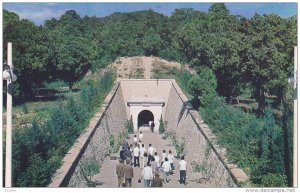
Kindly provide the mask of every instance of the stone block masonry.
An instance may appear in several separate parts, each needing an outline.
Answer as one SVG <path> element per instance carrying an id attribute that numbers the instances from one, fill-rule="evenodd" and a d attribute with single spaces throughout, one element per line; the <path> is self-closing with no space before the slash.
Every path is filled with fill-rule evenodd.
<path id="1" fill-rule="evenodd" d="M 245 173 L 235 165 L 227 163 L 227 160 L 225 156 L 226 150 L 219 147 L 218 146 L 215 140 L 216 138 L 199 114 L 188 102 L 187 98 L 174 80 L 173 82 L 169 97 L 168 104 L 166 109 L 165 120 L 167 123 L 165 132 L 173 134 L 179 144 L 183 143 L 185 148 L 184 149 L 185 159 L 189 162 L 188 167 L 188 173 L 192 173 L 194 167 L 199 167 L 203 170 L 199 174 L 195 179 L 196 180 L 202 179 L 213 186 L 220 187 L 236 187 L 239 182 L 248 179 Z"/>
<path id="2" fill-rule="evenodd" d="M 98 164 L 101 165 L 105 157 L 109 152 L 110 143 L 109 145 L 110 136 L 113 135 L 117 141 L 119 133 L 125 132 L 125 124 L 127 120 L 127 116 L 123 98 L 122 89 L 119 83 L 117 83 L 112 90 L 108 95 L 105 100 L 99 112 L 95 114 L 89 125 L 86 129 L 80 136 L 77 141 L 70 150 L 67 154 L 63 160 L 61 168 L 59 169 L 53 177 L 49 187 L 87 187 L 87 184 L 81 171 L 81 165 L 83 161 L 88 158 L 95 158 Z"/>

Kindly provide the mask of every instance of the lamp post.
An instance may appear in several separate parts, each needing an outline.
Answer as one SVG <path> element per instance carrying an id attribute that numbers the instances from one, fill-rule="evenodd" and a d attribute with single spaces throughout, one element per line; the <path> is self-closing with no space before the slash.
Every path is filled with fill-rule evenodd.
<path id="1" fill-rule="evenodd" d="M 298 95 L 297 90 L 298 92 L 297 85 L 298 78 L 297 63 L 297 46 L 295 46 L 294 49 L 294 73 L 292 78 L 291 76 L 288 80 L 289 83 L 292 87 L 293 85 L 293 100 L 294 98 L 293 120 L 294 122 L 293 127 L 293 187 L 298 187 L 298 172 L 297 174 L 298 166 L 298 146 L 297 148 L 298 140 L 298 129 L 297 131 L 298 125 L 298 118 L 297 97 Z"/>
<path id="2" fill-rule="evenodd" d="M 5 177 L 5 187 L 12 187 L 12 82 L 16 81 L 17 77 L 16 76 L 13 72 L 12 57 L 12 43 L 10 42 L 8 43 L 7 52 L 7 60 L 8 64 L 4 64 L 3 79 L 7 81 L 7 119 L 6 140 L 6 158 Z"/>
<path id="3" fill-rule="evenodd" d="M 298 142 L 298 130 L 297 132 L 298 124 L 298 115 L 297 100 L 298 92 L 297 94 L 298 88 L 297 90 L 298 75 L 297 64 L 298 66 L 297 53 L 297 46 L 295 46 L 294 49 L 294 84 L 293 86 L 295 94 L 294 95 L 294 123 L 293 142 L 293 187 L 298 187 L 298 147 L 297 148 Z"/>

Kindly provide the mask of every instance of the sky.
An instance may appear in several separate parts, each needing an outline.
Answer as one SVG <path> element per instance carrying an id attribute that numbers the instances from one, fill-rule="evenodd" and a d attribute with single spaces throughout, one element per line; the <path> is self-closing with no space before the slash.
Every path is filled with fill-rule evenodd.
<path id="1" fill-rule="evenodd" d="M 17 13 L 22 19 L 28 19 L 32 21 L 38 25 L 43 25 L 45 20 L 53 18 L 58 18 L 68 10 L 75 10 L 82 18 L 86 15 L 91 16 L 103 17 L 111 14 L 115 12 L 129 12 L 143 10 L 147 10 L 151 9 L 156 12 L 161 13 L 167 16 L 171 16 L 172 12 L 177 8 L 193 8 L 196 10 L 203 11 L 207 12 L 212 3 L 141 3 L 136 3 L 130 2 L 132 3 L 3 3 L 3 9 Z M 275 13 L 283 17 L 289 17 L 293 15 L 297 14 L 297 3 L 224 3 L 230 11 L 230 14 L 237 15 L 241 15 L 250 18 L 256 13 L 263 14 Z"/>

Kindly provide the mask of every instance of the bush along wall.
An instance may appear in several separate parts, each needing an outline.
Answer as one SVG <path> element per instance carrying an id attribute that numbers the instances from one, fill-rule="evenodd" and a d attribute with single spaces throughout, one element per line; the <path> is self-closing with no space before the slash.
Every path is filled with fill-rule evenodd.
<path id="1" fill-rule="evenodd" d="M 79 96 L 70 96 L 66 102 L 61 102 L 60 106 L 53 109 L 50 114 L 50 118 L 45 122 L 38 122 L 34 120 L 30 127 L 18 129 L 19 128 L 14 129 L 13 134 L 13 187 L 41 187 L 45 186 L 50 182 L 52 174 L 58 169 L 64 156 L 72 146 L 77 138 L 88 124 L 90 119 L 103 101 L 108 92 L 110 91 L 113 85 L 115 77 L 113 72 L 108 71 L 97 80 L 89 80 L 85 87 L 81 89 Z"/>

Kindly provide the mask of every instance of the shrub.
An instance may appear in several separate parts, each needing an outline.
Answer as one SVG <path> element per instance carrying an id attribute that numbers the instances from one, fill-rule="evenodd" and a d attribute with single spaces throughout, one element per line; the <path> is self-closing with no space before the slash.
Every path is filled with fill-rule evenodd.
<path id="1" fill-rule="evenodd" d="M 114 153 L 115 145 L 115 139 L 113 134 L 111 134 L 110 137 L 109 141 L 110 147 L 110 151 L 109 149 L 110 153 L 110 154 Z"/>
<path id="2" fill-rule="evenodd" d="M 161 134 L 165 133 L 165 124 L 163 120 L 162 115 L 161 116 L 161 117 L 159 121 L 159 125 L 160 123 L 159 128 L 159 133 Z"/>
<path id="3" fill-rule="evenodd" d="M 96 159 L 92 157 L 90 158 L 84 158 L 80 165 L 80 168 L 82 173 L 86 180 L 87 178 L 88 182 L 89 180 L 90 182 L 92 177 L 100 172 L 100 166 Z"/>
<path id="4" fill-rule="evenodd" d="M 48 174 L 49 166 L 46 160 L 42 159 L 40 155 L 38 154 L 33 154 L 30 158 L 29 163 L 30 165 L 26 169 L 20 176 L 17 183 L 21 186 L 24 187 L 28 186 L 35 187 L 41 187 L 46 186 L 49 181 L 50 181 L 50 177 Z"/>
<path id="5" fill-rule="evenodd" d="M 25 114 L 29 113 L 28 112 L 28 108 L 27 104 L 23 104 L 21 108 L 22 108 L 22 112 Z"/>
<path id="6" fill-rule="evenodd" d="M 262 186 L 265 187 L 287 187 L 287 179 L 286 175 L 278 173 L 270 173 L 262 177 Z"/>
<path id="7" fill-rule="evenodd" d="M 57 81 L 47 82 L 43 82 L 42 85 L 45 89 L 53 90 L 57 90 L 62 87 L 67 87 L 68 85 L 67 83 L 61 80 L 55 80 Z"/>
<path id="8" fill-rule="evenodd" d="M 134 128 L 132 116 L 131 116 L 130 120 L 127 121 L 126 126 L 128 134 L 133 134 L 134 130 Z"/>
<path id="9" fill-rule="evenodd" d="M 197 164 L 193 166 L 193 171 L 195 172 L 199 172 L 203 174 L 201 175 L 206 175 L 208 171 L 208 168 L 207 163 L 203 163 L 205 164 Z"/>
<path id="10" fill-rule="evenodd" d="M 175 145 L 175 149 L 176 151 L 177 157 L 180 157 L 184 155 L 185 146 L 185 142 L 180 142 L 173 144 Z"/>
<path id="11" fill-rule="evenodd" d="M 13 135 L 13 178 L 14 186 L 46 186 L 49 182 L 51 176 L 61 164 L 61 159 L 63 158 L 87 124 L 92 115 L 95 110 L 103 100 L 103 98 L 112 87 L 114 80 L 113 73 L 107 72 L 102 76 L 98 82 L 98 89 L 95 88 L 95 82 L 88 82 L 81 91 L 80 95 L 77 99 L 71 96 L 64 102 L 60 102 L 58 106 L 50 109 L 50 115 L 48 119 L 42 123 L 39 123 L 34 119 L 31 127 L 19 129 L 18 128 L 14 129 Z M 98 172 L 99 165 L 92 160 L 87 160 L 83 170 L 89 179 L 97 170 Z"/>

